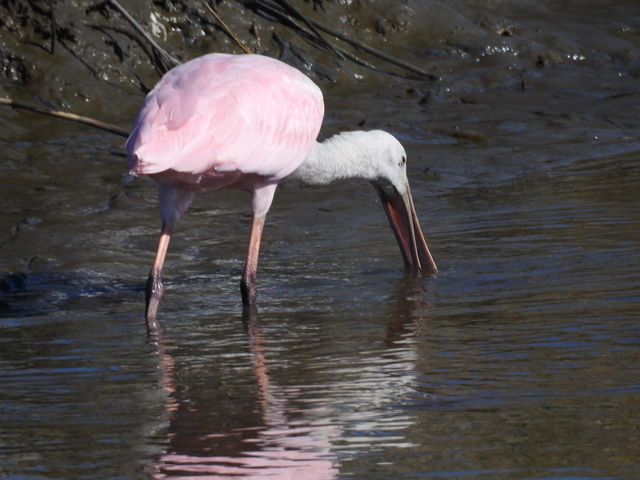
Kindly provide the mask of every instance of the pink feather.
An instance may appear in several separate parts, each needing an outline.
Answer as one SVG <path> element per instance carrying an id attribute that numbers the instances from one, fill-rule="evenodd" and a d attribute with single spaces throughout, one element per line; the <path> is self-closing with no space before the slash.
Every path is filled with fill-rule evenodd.
<path id="1" fill-rule="evenodd" d="M 229 187 L 244 188 L 235 184 L 242 175 L 255 174 L 269 182 L 276 182 L 294 171 L 302 162 L 314 144 L 322 122 L 324 107 L 321 91 L 312 81 L 299 71 L 277 60 L 257 55 L 241 55 L 209 54 L 181 65 L 166 74 L 148 95 L 137 118 L 132 132 L 125 146 L 129 154 L 130 174 L 156 176 L 158 181 L 171 184 L 172 175 L 180 187 L 194 190 Z"/>

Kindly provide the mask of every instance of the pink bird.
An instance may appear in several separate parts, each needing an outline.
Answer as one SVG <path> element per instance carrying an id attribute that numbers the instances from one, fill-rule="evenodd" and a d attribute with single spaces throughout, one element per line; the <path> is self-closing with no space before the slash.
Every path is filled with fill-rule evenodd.
<path id="1" fill-rule="evenodd" d="M 266 215 L 271 205 L 277 185 L 284 178 L 291 175 L 309 184 L 325 184 L 338 179 L 358 177 L 369 180 L 378 192 L 398 242 L 406 268 L 421 273 L 434 273 L 436 268 L 419 225 L 406 174 L 406 152 L 397 139 L 383 131 L 355 131 L 338 134 L 320 143 L 316 142 L 325 110 L 320 88 L 298 70 L 280 61 L 259 55 L 209 54 L 187 62 L 166 73 L 145 99 L 125 147 L 128 153 L 130 174 L 148 176 L 160 184 L 159 197 L 162 225 L 156 256 L 147 281 L 146 298 L 146 322 L 155 322 L 159 304 L 164 292 L 161 276 L 173 226 L 190 205 L 196 192 L 211 189 L 241 189 L 252 194 L 252 217 L 247 255 L 241 281 L 241 294 L 244 305 L 254 304 L 256 299 L 256 275 L 260 242 Z"/>

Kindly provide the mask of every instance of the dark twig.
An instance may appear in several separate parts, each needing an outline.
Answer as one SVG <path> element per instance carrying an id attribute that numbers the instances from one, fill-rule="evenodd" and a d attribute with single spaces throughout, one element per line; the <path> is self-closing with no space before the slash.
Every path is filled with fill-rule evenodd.
<path id="1" fill-rule="evenodd" d="M 56 25 L 54 8 L 54 4 L 53 0 L 50 0 L 49 5 L 50 11 L 49 9 L 50 25 L 51 32 L 50 47 L 50 53 L 53 55 L 55 51 L 56 35 Z"/>
<path id="2" fill-rule="evenodd" d="M 334 48 L 338 50 L 344 57 L 350 60 L 355 63 L 370 69 L 374 71 L 382 71 L 370 63 L 361 58 L 354 54 L 342 48 L 343 47 L 334 46 Z M 388 71 L 383 73 L 389 73 Z"/>
<path id="3" fill-rule="evenodd" d="M 335 55 L 337 57 L 343 59 L 344 57 L 339 49 L 323 38 L 321 34 L 311 25 L 302 14 L 289 5 L 290 9 L 287 9 L 280 1 L 262 0 L 258 0 L 254 4 L 265 13 L 271 16 L 276 20 L 289 27 L 297 31 L 304 38 L 315 46 Z M 303 22 L 306 26 L 302 26 L 292 17 L 292 10 L 295 17 Z"/>
<path id="4" fill-rule="evenodd" d="M 115 125 L 100 121 L 89 117 L 83 116 L 68 112 L 47 109 L 23 102 L 4 97 L 0 97 L 0 105 L 9 106 L 15 108 L 22 109 L 75 122 L 90 126 L 114 134 L 124 137 L 128 137 L 129 132 Z"/>
<path id="5" fill-rule="evenodd" d="M 413 73 L 427 78 L 431 80 L 438 80 L 437 76 L 426 71 L 410 63 L 394 57 L 379 50 L 362 43 L 347 36 L 315 20 L 305 17 L 295 9 L 285 0 L 255 0 L 255 5 L 270 14 L 285 19 L 296 28 L 308 35 L 310 35 L 309 31 L 296 24 L 289 14 L 292 12 L 307 25 L 311 27 L 313 37 L 320 41 L 324 46 L 334 52 L 340 57 L 343 55 L 350 57 L 352 60 L 367 66 L 368 63 L 354 55 L 329 43 L 318 33 L 318 29 L 354 47 L 389 63 L 402 68 Z"/>
<path id="6" fill-rule="evenodd" d="M 422 69 L 410 63 L 387 54 L 386 53 L 350 38 L 333 29 L 321 23 L 314 20 L 310 20 L 317 28 L 355 47 L 390 63 L 412 72 L 426 77 L 431 80 L 437 80 L 438 76 L 425 71 Z"/>
<path id="7" fill-rule="evenodd" d="M 301 12 L 291 5 L 288 1 L 284 0 L 278 0 L 284 10 L 289 12 L 289 13 L 297 18 L 305 24 L 313 33 L 318 40 L 336 55 L 339 59 L 345 59 L 341 52 L 337 49 L 321 35 L 312 22 L 304 16 Z"/>

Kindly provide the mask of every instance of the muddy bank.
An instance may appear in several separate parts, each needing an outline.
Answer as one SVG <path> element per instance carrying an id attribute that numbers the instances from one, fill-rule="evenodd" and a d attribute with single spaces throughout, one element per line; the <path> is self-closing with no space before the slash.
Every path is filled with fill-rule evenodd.
<path id="1" fill-rule="evenodd" d="M 607 98 L 624 99 L 611 104 L 608 110 L 616 111 L 622 102 L 628 110 L 637 108 L 640 29 L 638 7 L 634 2 L 583 2 L 569 7 L 562 2 L 495 2 L 488 7 L 471 1 L 442 2 L 436 1 L 334 1 L 292 2 L 293 11 L 283 2 L 255 1 L 216 1 L 216 11 L 238 38 L 254 51 L 283 59 L 306 71 L 329 89 L 333 82 L 351 89 L 391 87 L 393 95 L 415 108 L 434 109 L 433 114 L 425 110 L 425 118 L 432 119 L 442 105 L 483 103 L 498 108 L 513 107 L 514 102 L 553 115 L 578 115 L 592 103 L 599 103 L 593 114 L 602 118 L 600 101 Z M 31 100 L 108 120 L 127 127 L 139 103 L 140 97 L 159 78 L 148 43 L 109 2 L 81 1 L 7 1 L 0 5 L 1 94 L 25 100 Z M 126 1 L 126 8 L 169 54 L 182 61 L 210 52 L 241 52 L 239 48 L 200 1 Z M 437 76 L 436 83 L 385 61 L 326 32 L 322 26 L 347 38 L 377 49 Z M 602 120 L 623 127 L 634 127 L 632 113 L 628 119 L 613 115 Z M 14 117 L 5 111 L 0 113 L 9 124 Z"/>

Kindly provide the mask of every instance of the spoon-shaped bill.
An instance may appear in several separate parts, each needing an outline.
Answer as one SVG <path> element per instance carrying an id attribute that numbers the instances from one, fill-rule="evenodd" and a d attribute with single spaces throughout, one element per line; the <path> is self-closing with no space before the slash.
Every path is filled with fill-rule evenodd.
<path id="1" fill-rule="evenodd" d="M 392 185 L 373 185 L 378 193 L 398 243 L 407 270 L 423 274 L 431 274 L 436 272 L 437 268 L 423 235 L 408 184 L 399 189 Z"/>

